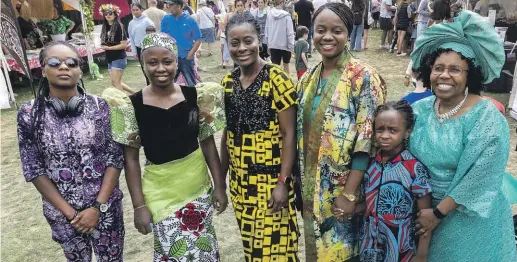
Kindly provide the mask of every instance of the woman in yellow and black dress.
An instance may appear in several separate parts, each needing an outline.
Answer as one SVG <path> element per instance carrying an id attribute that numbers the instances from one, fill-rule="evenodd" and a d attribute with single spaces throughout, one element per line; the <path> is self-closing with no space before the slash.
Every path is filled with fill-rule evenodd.
<path id="1" fill-rule="evenodd" d="M 230 193 L 242 238 L 245 256 L 245 261 L 297 261 L 298 239 L 299 234 L 296 217 L 295 196 L 291 176 L 295 153 L 295 130 L 297 97 L 295 87 L 291 79 L 280 67 L 267 63 L 259 57 L 260 35 L 260 26 L 250 13 L 233 15 L 226 26 L 227 39 L 231 57 L 238 66 L 223 78 L 222 83 L 225 89 L 225 102 L 227 126 L 222 139 L 221 152 L 223 174 L 230 173 Z"/>

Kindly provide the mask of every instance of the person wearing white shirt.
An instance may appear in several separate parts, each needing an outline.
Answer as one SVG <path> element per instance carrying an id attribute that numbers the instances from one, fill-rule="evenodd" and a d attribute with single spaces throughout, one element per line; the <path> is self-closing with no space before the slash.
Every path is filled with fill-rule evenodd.
<path id="1" fill-rule="evenodd" d="M 200 42 L 208 44 L 208 54 L 213 55 L 211 47 L 211 44 L 215 42 L 215 15 L 212 9 L 207 6 L 206 0 L 201 0 L 198 4 L 199 7 L 196 13 L 197 20 L 198 22 L 202 37 Z M 201 46 L 200 49 L 201 51 Z"/>
<path id="2" fill-rule="evenodd" d="M 394 27 L 393 22 L 394 11 L 396 11 L 395 1 L 391 0 L 381 0 L 380 19 L 380 27 L 382 31 L 381 42 L 381 48 L 389 49 L 391 43 L 393 39 L 393 31 Z M 388 38 L 388 42 L 386 44 L 386 37 Z"/>
<path id="3" fill-rule="evenodd" d="M 225 14 L 226 16 L 226 8 L 224 2 L 221 0 L 219 0 L 217 3 L 217 7 L 220 13 L 220 15 L 224 16 Z"/>
<path id="4" fill-rule="evenodd" d="M 318 10 L 319 8 L 329 2 L 326 0 L 313 0 L 313 5 L 315 10 Z"/>

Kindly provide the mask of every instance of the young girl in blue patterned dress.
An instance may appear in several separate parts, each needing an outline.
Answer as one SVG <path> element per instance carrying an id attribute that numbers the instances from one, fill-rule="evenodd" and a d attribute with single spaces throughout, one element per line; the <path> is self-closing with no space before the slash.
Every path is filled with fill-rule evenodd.
<path id="1" fill-rule="evenodd" d="M 379 148 L 375 158 L 371 159 L 368 169 L 364 176 L 364 181 L 366 202 L 365 221 L 361 246 L 360 261 L 383 261 L 387 262 L 402 261 L 409 261 L 414 262 L 427 260 L 427 252 L 431 238 L 430 234 L 425 234 L 418 239 L 415 235 L 415 226 L 416 210 L 431 207 L 431 186 L 427 168 L 406 149 L 408 139 L 414 124 L 414 115 L 411 107 L 407 101 L 403 100 L 397 102 L 388 102 L 387 104 L 378 106 L 375 113 L 374 125 L 375 139 Z"/>

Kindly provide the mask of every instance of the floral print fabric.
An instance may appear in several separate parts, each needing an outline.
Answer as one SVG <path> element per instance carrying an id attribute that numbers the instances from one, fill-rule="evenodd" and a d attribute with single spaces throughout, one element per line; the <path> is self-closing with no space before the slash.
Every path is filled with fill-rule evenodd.
<path id="1" fill-rule="evenodd" d="M 138 126 L 135 115 L 133 106 L 128 96 L 122 91 L 115 88 L 108 88 L 103 92 L 102 97 L 107 100 L 110 106 L 111 116 L 112 133 L 114 140 L 122 144 L 138 148 L 142 145 L 139 136 Z M 225 125 L 224 102 L 224 90 L 222 86 L 217 83 L 206 82 L 196 85 L 197 97 L 199 112 L 199 133 L 198 137 L 201 141 L 223 129 Z"/>
<path id="2" fill-rule="evenodd" d="M 73 23 L 74 22 L 64 16 L 60 15 L 58 19 L 46 20 L 40 22 L 40 27 L 50 35 L 57 35 L 66 33 L 67 30 Z"/>
<path id="3" fill-rule="evenodd" d="M 173 213 L 165 219 L 153 225 L 154 239 L 154 262 L 164 261 L 173 262 L 188 262 L 199 261 L 212 262 L 219 261 L 219 256 L 216 237 L 214 228 L 212 224 L 212 218 L 214 210 L 211 192 L 208 192 Z"/>
<path id="4" fill-rule="evenodd" d="M 25 179 L 29 182 L 40 176 L 48 176 L 65 200 L 76 210 L 81 210 L 91 207 L 94 203 L 100 190 L 106 168 L 110 167 L 122 169 L 123 165 L 123 153 L 122 146 L 112 140 L 108 105 L 103 99 L 87 94 L 85 98 L 85 108 L 82 114 L 76 117 L 58 117 L 54 110 L 45 103 L 35 105 L 31 102 L 25 103 L 18 112 L 18 135 L 21 161 Z M 47 200 L 43 200 L 43 213 L 51 227 L 53 239 L 65 247 L 65 253 L 71 253 L 66 250 L 72 250 L 73 242 L 80 243 L 91 241 L 96 246 L 95 235 L 99 236 L 116 232 L 117 238 L 115 242 L 102 242 L 116 244 L 123 241 L 123 227 L 122 214 L 118 212 L 116 207 L 120 204 L 122 197 L 122 191 L 116 186 L 107 203 L 109 207 L 109 214 L 102 217 L 97 228 L 99 234 L 91 234 L 87 239 L 83 236 L 78 240 L 79 235 L 67 221 L 63 214 Z M 82 258 L 91 255 L 91 249 L 79 253 Z M 40 119 L 39 124 L 35 126 L 33 119 L 37 115 Z M 107 255 L 115 258 L 119 252 L 114 252 L 113 256 Z M 96 247 L 97 251 L 102 250 Z"/>
<path id="5" fill-rule="evenodd" d="M 66 236 L 67 241 L 60 243 L 64 251 L 65 256 L 68 261 L 75 261 L 79 262 L 86 261 L 92 261 L 91 251 L 92 247 L 95 255 L 98 262 L 122 262 L 123 258 L 124 238 L 125 234 L 123 216 L 122 200 L 111 204 L 107 212 L 102 214 L 96 228 L 90 234 L 83 234 L 76 231 L 68 221 L 57 221 L 56 225 L 52 230 L 53 235 L 62 237 Z"/>

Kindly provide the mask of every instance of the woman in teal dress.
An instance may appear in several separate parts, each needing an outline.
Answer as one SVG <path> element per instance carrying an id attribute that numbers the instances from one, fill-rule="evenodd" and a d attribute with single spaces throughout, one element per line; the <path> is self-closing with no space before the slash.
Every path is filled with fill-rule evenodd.
<path id="1" fill-rule="evenodd" d="M 513 262 L 517 261 L 510 204 L 503 189 L 503 181 L 509 153 L 509 127 L 505 119 L 490 101 L 483 100 L 479 95 L 483 85 L 498 77 L 505 60 L 505 56 L 502 43 L 493 27 L 476 14 L 468 11 L 463 11 L 450 23 L 441 23 L 429 28 L 417 41 L 415 50 L 411 57 L 425 86 L 431 88 L 435 95 L 415 103 L 416 123 L 410 139 L 410 151 L 429 168 L 433 193 L 433 209 L 423 209 L 418 215 L 416 234 L 433 234 L 427 261 L 482 261 Z"/>

